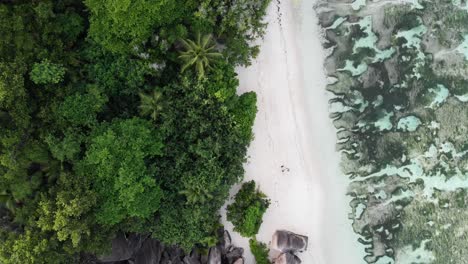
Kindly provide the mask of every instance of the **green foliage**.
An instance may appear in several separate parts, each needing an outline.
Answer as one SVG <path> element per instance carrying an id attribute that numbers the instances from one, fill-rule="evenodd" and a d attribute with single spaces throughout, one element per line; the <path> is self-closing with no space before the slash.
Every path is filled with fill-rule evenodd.
<path id="1" fill-rule="evenodd" d="M 90 22 L 89 37 L 107 49 L 113 52 L 125 53 L 131 51 L 135 47 L 139 46 L 150 37 L 154 29 L 163 25 L 167 25 L 181 18 L 182 13 L 186 7 L 182 1 L 170 0 L 159 1 L 139 0 L 124 0 L 120 1 L 110 0 L 84 0 L 91 13 Z"/>
<path id="2" fill-rule="evenodd" d="M 234 117 L 236 124 L 238 131 L 239 129 L 240 137 L 248 144 L 253 138 L 252 128 L 255 118 L 257 112 L 256 101 L 256 96 L 255 92 L 248 92 L 241 95 L 238 99 L 233 109 L 234 113 Z"/>
<path id="3" fill-rule="evenodd" d="M 144 93 L 140 93 L 140 97 L 141 103 L 139 107 L 142 115 L 145 116 L 150 116 L 152 120 L 156 120 L 158 116 L 163 109 L 162 103 L 163 105 L 163 103 L 161 99 L 162 95 L 161 93 L 155 90 L 149 95 Z"/>
<path id="4" fill-rule="evenodd" d="M 9 122 L 3 122 L 2 125 L 8 127 L 12 121 L 12 123 L 18 128 L 23 129 L 27 127 L 30 121 L 29 110 L 27 99 L 27 91 L 24 86 L 24 79 L 23 74 L 25 70 L 23 64 L 13 63 L 6 63 L 0 62 L 0 109 L 5 110 L 9 113 L 4 115 L 6 120 L 11 121 Z M 18 136 L 6 131 L 3 131 L 2 140 L 4 145 L 8 141 L 13 140 Z"/>
<path id="5" fill-rule="evenodd" d="M 269 260 L 269 252 L 268 248 L 266 244 L 258 241 L 254 238 L 255 239 L 250 239 L 249 242 L 250 249 L 254 257 L 257 264 L 272 264 Z"/>
<path id="6" fill-rule="evenodd" d="M 263 20 L 270 0 L 260 0 L 256 1 L 246 0 L 233 1 L 229 0 L 205 0 L 200 3 L 200 7 L 196 14 L 199 24 L 195 23 L 196 29 L 203 32 L 209 27 L 219 41 L 226 44 L 226 48 L 224 52 L 231 63 L 245 65 L 250 64 L 250 59 L 258 54 L 259 50 L 258 46 L 251 46 L 251 42 L 259 37 L 263 36 L 266 24 Z"/>
<path id="7" fill-rule="evenodd" d="M 33 63 L 45 59 L 49 59 L 53 61 L 67 62 L 74 56 L 70 54 L 65 58 L 64 53 L 70 52 L 69 48 L 75 44 L 80 34 L 84 29 L 83 20 L 76 10 L 81 8 L 81 3 L 77 2 L 71 4 L 64 1 L 60 3 L 53 3 L 57 1 L 45 0 L 35 2 L 17 1 L 13 4 L 8 2 L 3 1 L 0 5 L 0 33 L 2 37 L 0 40 L 0 58 L 2 58 L 2 62 L 22 62 L 27 64 L 30 68 Z"/>
<path id="8" fill-rule="evenodd" d="M 64 134 L 63 138 L 59 138 L 54 136 L 50 134 L 46 136 L 44 140 L 48 146 L 49 150 L 54 158 L 62 162 L 68 160 L 76 160 L 81 150 L 81 145 L 83 141 L 84 136 L 74 129 L 68 128 L 63 132 Z"/>
<path id="9" fill-rule="evenodd" d="M 157 47 L 156 53 L 165 54 L 169 48 L 173 44 L 180 38 L 186 37 L 188 28 L 195 32 L 214 33 L 214 36 L 227 46 L 225 52 L 232 63 L 249 64 L 251 57 L 256 56 L 259 50 L 258 46 L 251 46 L 252 41 L 264 35 L 265 24 L 263 18 L 270 0 L 262 0 L 258 1 L 246 0 L 232 2 L 228 0 L 169 0 L 154 2 L 146 0 L 131 0 L 119 1 L 107 0 L 103 1 L 97 0 L 86 0 L 85 3 L 91 12 L 90 22 L 89 37 L 110 51 L 121 53 L 133 52 L 137 47 L 138 51 L 145 42 L 155 42 Z M 158 32 L 158 37 L 151 38 L 152 34 Z M 160 36 L 163 40 L 158 39 Z"/>
<path id="10" fill-rule="evenodd" d="M 252 128 L 257 111 L 256 102 L 256 94 L 253 92 L 248 92 L 238 96 L 236 94 L 236 89 L 239 84 L 234 68 L 226 62 L 219 62 L 208 76 L 210 80 L 206 85 L 209 92 L 215 96 L 217 100 L 225 104 L 228 111 L 232 114 L 234 123 L 234 131 L 239 134 L 239 138 L 244 142 L 241 144 L 249 144 L 252 139 L 253 139 Z"/>
<path id="11" fill-rule="evenodd" d="M 207 68 L 210 68 L 212 63 L 223 57 L 222 54 L 216 51 L 216 43 L 213 43 L 213 39 L 211 35 L 207 35 L 201 36 L 201 34 L 197 33 L 195 42 L 189 39 L 185 40 L 181 40 L 185 50 L 179 55 L 179 59 L 181 59 L 184 64 L 181 70 L 183 72 L 190 67 L 194 67 L 197 73 L 200 78 L 204 76 Z"/>
<path id="12" fill-rule="evenodd" d="M 97 235 L 91 231 L 94 223 L 91 214 L 97 202 L 97 196 L 95 192 L 91 190 L 89 179 L 70 174 L 62 174 L 59 178 L 57 187 L 49 192 L 53 194 L 52 198 L 43 194 L 40 200 L 38 210 L 39 218 L 37 222 L 38 227 L 43 231 L 55 231 L 58 241 L 64 241 L 69 240 L 74 248 L 79 247 L 81 240 L 93 238 Z"/>
<path id="13" fill-rule="evenodd" d="M 185 195 L 188 204 L 204 203 L 209 200 L 213 198 L 213 197 L 209 192 L 208 190 L 204 188 L 204 186 L 196 184 L 197 183 L 193 183 L 189 185 L 187 184 L 183 190 L 178 193 L 181 194 Z"/>
<path id="14" fill-rule="evenodd" d="M 62 81 L 65 74 L 65 69 L 62 65 L 51 63 L 47 60 L 43 60 L 42 62 L 34 64 L 32 69 L 30 73 L 30 77 L 32 81 L 36 84 L 56 84 Z"/>
<path id="15" fill-rule="evenodd" d="M 166 103 L 163 111 L 156 123 L 165 134 L 164 149 L 164 156 L 156 160 L 158 173 L 161 177 L 161 185 L 165 192 L 162 204 L 167 205 L 160 208 L 160 218 L 155 224 L 155 237 L 168 244 L 178 244 L 187 249 L 204 241 L 208 241 L 212 236 L 219 218 L 218 212 L 227 197 L 231 185 L 238 181 L 244 173 L 242 165 L 245 156 L 247 144 L 240 138 L 231 108 L 239 97 L 235 93 L 237 85 L 234 74 L 229 74 L 234 69 L 226 66 L 226 75 L 223 71 L 215 69 L 203 80 L 186 77 L 179 82 L 161 88 L 162 100 Z M 215 95 L 217 90 L 222 90 L 231 95 L 222 102 Z"/>
<path id="16" fill-rule="evenodd" d="M 115 96 L 120 95 L 124 95 L 128 97 L 128 95 L 137 94 L 145 85 L 145 80 L 153 75 L 152 69 L 149 67 L 149 63 L 144 60 L 133 57 L 116 54 L 111 53 L 97 45 L 93 43 L 87 46 L 83 53 L 84 58 L 89 62 L 85 67 L 85 70 L 89 79 L 109 95 Z"/>
<path id="17" fill-rule="evenodd" d="M 156 183 L 153 173 L 147 164 L 147 159 L 161 154 L 162 143 L 160 137 L 148 121 L 136 118 L 125 120 L 117 120 L 109 124 L 104 123 L 93 132 L 85 159 L 83 161 L 83 174 L 94 178 L 96 189 L 100 203 L 96 217 L 98 222 L 108 225 L 113 225 L 119 223 L 127 217 L 137 217 L 144 218 L 148 217 L 158 209 L 162 195 L 159 187 Z"/>
<path id="18" fill-rule="evenodd" d="M 70 263 L 71 259 L 70 257 L 58 251 L 59 245 L 57 240 L 43 233 L 33 230 L 29 230 L 22 234 L 10 234 L 0 249 L 0 262 L 6 264 L 15 264 L 20 263 L 29 264 L 46 263 L 55 264 Z"/>
<path id="19" fill-rule="evenodd" d="M 101 111 L 104 105 L 107 101 L 107 97 L 101 94 L 99 90 L 92 86 L 90 86 L 87 93 L 83 94 L 79 92 L 69 96 L 67 96 L 61 104 L 58 111 L 59 115 L 67 121 L 74 125 L 90 126 L 95 124 L 97 120 L 96 117 L 97 113 Z"/>
<path id="20" fill-rule="evenodd" d="M 260 14 L 266 1 L 244 1 L 146 0 L 108 0 L 62 1 L 43 0 L 39 1 L 3 1 L 0 5 L 0 157 L 0 263 L 82 263 L 80 256 L 91 254 L 100 255 L 109 249 L 111 238 L 118 232 L 150 233 L 167 244 L 176 244 L 188 251 L 194 246 L 209 247 L 215 243 L 219 226 L 219 210 L 228 196 L 231 186 L 241 180 L 247 147 L 253 137 L 251 131 L 256 111 L 255 93 L 237 94 L 238 81 L 234 68 L 236 64 L 247 62 L 256 48 L 250 46 L 251 36 L 259 36 L 262 27 Z M 188 38 L 188 32 L 201 32 L 196 41 L 179 41 Z M 181 60 L 187 62 L 182 74 L 180 68 Z M 222 54 L 215 49 L 223 46 Z M 254 209 L 250 215 L 259 214 Z"/>
<path id="21" fill-rule="evenodd" d="M 257 234 L 261 224 L 263 215 L 266 211 L 270 203 L 266 196 L 258 190 L 256 188 L 255 182 L 251 181 L 243 184 L 235 198 L 235 202 L 227 206 L 227 219 L 233 223 L 235 231 L 239 232 L 243 237 L 251 237 Z"/>
<path id="22" fill-rule="evenodd" d="M 202 207 L 194 204 L 184 205 L 179 205 L 169 204 L 160 209 L 161 212 L 159 220 L 154 226 L 153 232 L 154 230 L 153 236 L 167 244 L 171 244 L 181 246 L 187 253 L 195 246 L 208 246 L 206 243 L 213 240 L 215 232 L 219 225 L 219 217 L 217 214 L 217 210 L 219 210 L 219 206 L 206 204 L 206 205 Z"/>

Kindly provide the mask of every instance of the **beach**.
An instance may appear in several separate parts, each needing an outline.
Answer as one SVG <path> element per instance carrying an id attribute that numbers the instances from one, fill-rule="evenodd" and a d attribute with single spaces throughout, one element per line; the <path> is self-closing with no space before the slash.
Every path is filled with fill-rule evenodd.
<path id="1" fill-rule="evenodd" d="M 257 239 L 268 244 L 274 232 L 279 229 L 284 229 L 310 237 L 308 251 L 299 255 L 303 263 L 310 264 L 315 263 L 322 264 L 363 263 L 362 259 L 364 252 L 357 241 L 358 237 L 352 232 L 351 223 L 348 219 L 349 207 L 349 199 L 346 195 L 347 181 L 345 176 L 339 173 L 339 153 L 335 152 L 336 132 L 328 115 L 328 102 L 330 95 L 326 91 L 326 78 L 323 67 L 323 62 L 327 52 L 321 47 L 319 28 L 313 7 L 314 1 L 272 1 L 265 21 L 269 23 L 264 39 L 260 41 L 261 51 L 250 67 L 237 69 L 240 81 L 239 92 L 256 91 L 258 112 L 254 126 L 254 138 L 248 150 L 248 161 L 245 166 L 245 181 L 254 180 L 262 191 L 271 199 L 271 204 L 264 217 Z M 243 247 L 246 251 L 246 264 L 255 263 L 248 249 L 248 239 L 232 231 L 232 224 L 226 221 L 224 207 L 221 211 L 223 224 L 231 234 L 234 245 Z M 231 197 L 235 194 L 241 185 L 237 185 L 231 191 Z"/>

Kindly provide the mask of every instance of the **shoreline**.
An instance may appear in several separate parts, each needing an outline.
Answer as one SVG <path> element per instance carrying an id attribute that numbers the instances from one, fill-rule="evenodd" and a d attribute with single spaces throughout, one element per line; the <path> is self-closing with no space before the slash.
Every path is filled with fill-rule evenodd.
<path id="1" fill-rule="evenodd" d="M 250 67 L 238 69 L 240 84 L 238 92 L 256 91 L 258 111 L 253 130 L 255 137 L 248 150 L 248 162 L 244 165 L 246 173 L 244 181 L 255 180 L 260 189 L 271 199 L 271 204 L 264 217 L 257 239 L 268 244 L 274 232 L 278 229 L 284 229 L 310 237 L 307 251 L 298 255 L 304 263 L 332 264 L 339 263 L 362 263 L 362 256 L 357 257 L 358 245 L 357 238 L 352 231 L 351 223 L 347 216 L 349 209 L 349 200 L 345 196 L 347 184 L 346 177 L 339 174 L 339 153 L 335 152 L 336 132 L 328 115 L 328 95 L 326 91 L 326 78 L 323 66 L 326 52 L 321 45 L 317 18 L 311 0 L 295 4 L 288 1 L 271 3 L 265 20 L 268 24 L 264 39 L 261 43 L 261 51 Z M 242 237 L 232 230 L 233 225 L 225 220 L 225 207 L 221 210 L 222 222 L 231 234 L 233 243 L 244 248 L 246 263 L 254 263 L 253 257 L 249 251 L 248 239 Z M 241 185 L 236 185 L 230 192 L 233 197 Z M 290 170 L 282 170 L 282 165 Z M 337 254 L 338 250 L 347 254 Z"/>

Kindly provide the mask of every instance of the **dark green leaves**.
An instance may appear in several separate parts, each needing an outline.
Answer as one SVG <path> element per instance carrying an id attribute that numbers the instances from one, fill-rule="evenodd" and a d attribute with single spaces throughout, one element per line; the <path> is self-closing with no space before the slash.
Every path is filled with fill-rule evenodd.
<path id="1" fill-rule="evenodd" d="M 142 115 L 145 116 L 149 116 L 151 119 L 156 120 L 159 114 L 162 112 L 163 108 L 162 94 L 155 90 L 150 94 L 140 93 L 140 98 L 141 102 L 139 107 Z"/>
<path id="2" fill-rule="evenodd" d="M 82 253 L 100 254 L 108 245 L 115 231 L 150 233 L 167 244 L 176 244 L 188 250 L 195 246 L 205 247 L 216 243 L 215 231 L 219 226 L 219 208 L 223 205 L 232 185 L 242 179 L 246 151 L 252 136 L 251 130 L 256 110 L 254 93 L 238 96 L 236 92 L 238 84 L 234 64 L 246 59 L 251 53 L 248 38 L 243 37 L 250 26 L 235 27 L 237 17 L 251 17 L 251 12 L 241 6 L 261 8 L 263 1 L 257 5 L 250 0 L 233 3 L 229 1 L 161 0 L 110 0 L 60 1 L 45 0 L 41 1 L 3 1 L 0 5 L 0 142 L 0 210 L 9 216 L 0 220 L 0 263 L 76 263 Z M 202 32 L 192 39 L 187 39 L 188 32 Z M 252 21 L 243 20 L 241 25 L 253 25 Z M 219 21 L 223 25 L 212 29 Z M 181 62 L 185 64 L 181 74 Z M 242 53 L 235 57 L 236 50 Z"/>
<path id="3" fill-rule="evenodd" d="M 254 256 L 256 264 L 270 264 L 269 257 L 269 250 L 266 244 L 258 241 L 254 238 L 249 240 L 249 244 L 250 248 L 251 251 Z"/>
<path id="4" fill-rule="evenodd" d="M 43 60 L 42 62 L 34 64 L 32 69 L 30 73 L 30 77 L 33 82 L 37 84 L 56 84 L 62 81 L 65 74 L 65 70 L 62 65 L 51 63 L 47 60 Z"/>
<path id="5" fill-rule="evenodd" d="M 93 178 L 100 202 L 99 209 L 96 216 L 99 223 L 109 225 L 117 224 L 127 217 L 147 218 L 158 209 L 162 193 L 156 182 L 155 177 L 147 165 L 148 159 L 161 154 L 162 143 L 160 137 L 148 121 L 136 118 L 125 120 L 117 120 L 109 124 L 104 124 L 96 129 L 92 138 L 83 163 L 85 168 L 83 174 Z"/>
<path id="6" fill-rule="evenodd" d="M 204 76 L 207 69 L 212 67 L 212 64 L 219 60 L 223 58 L 223 55 L 216 50 L 216 46 L 211 35 L 207 35 L 201 36 L 201 34 L 197 32 L 195 40 L 185 39 L 187 40 L 181 40 L 182 46 L 183 44 L 185 50 L 180 53 L 179 58 L 183 63 L 181 71 L 184 72 L 187 68 L 192 67 L 194 68 L 200 78 Z"/>
<path id="7" fill-rule="evenodd" d="M 79 125 L 88 126 L 95 125 L 97 121 L 96 117 L 97 113 L 101 111 L 104 105 L 107 101 L 107 97 L 100 92 L 95 86 L 88 86 L 88 92 L 84 93 L 76 93 L 65 98 L 63 102 L 60 106 L 58 111 L 59 115 L 67 121 L 74 125 Z"/>
<path id="8" fill-rule="evenodd" d="M 269 206 L 270 202 L 263 193 L 256 189 L 255 182 L 251 181 L 243 184 L 235 198 L 235 202 L 231 204 L 227 207 L 227 219 L 233 223 L 235 231 L 239 232 L 243 237 L 251 237 L 257 234 L 261 224 L 263 215 Z"/>
<path id="9" fill-rule="evenodd" d="M 138 47 L 150 37 L 154 29 L 171 23 L 181 18 L 181 12 L 187 7 L 181 3 L 177 5 L 180 1 L 172 0 L 152 1 L 146 0 L 123 0 L 119 1 L 111 0 L 86 0 L 85 3 L 91 12 L 90 22 L 89 37 L 110 51 L 118 53 L 124 53 L 133 52 L 134 48 Z"/>

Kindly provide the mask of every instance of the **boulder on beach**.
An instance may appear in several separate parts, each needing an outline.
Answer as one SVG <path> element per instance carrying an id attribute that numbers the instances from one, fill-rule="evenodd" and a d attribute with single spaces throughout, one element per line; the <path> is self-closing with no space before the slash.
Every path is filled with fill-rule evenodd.
<path id="1" fill-rule="evenodd" d="M 300 264 L 301 262 L 301 261 L 298 257 L 293 254 L 289 253 L 283 253 L 279 255 L 274 262 L 274 264 Z"/>
<path id="2" fill-rule="evenodd" d="M 229 248 L 231 245 L 232 244 L 232 240 L 230 235 L 228 231 L 226 230 L 224 230 L 223 235 L 223 244 L 224 248 Z"/>
<path id="3" fill-rule="evenodd" d="M 244 264 L 244 259 L 242 258 L 237 259 L 234 263 L 233 261 L 233 264 Z"/>
<path id="4" fill-rule="evenodd" d="M 244 249 L 239 247 L 231 247 L 229 251 L 225 256 L 225 260 L 226 259 L 228 264 L 230 264 L 234 263 L 240 258 L 242 258 L 244 251 Z"/>
<path id="5" fill-rule="evenodd" d="M 221 264 L 221 257 L 222 259 L 221 249 L 217 246 L 210 248 L 208 259 L 208 264 Z"/>
<path id="6" fill-rule="evenodd" d="M 307 249 L 308 241 L 308 237 L 284 230 L 277 230 L 274 234 L 272 239 L 271 246 L 272 249 L 277 250 L 284 253 L 291 252 L 289 253 L 302 252 Z"/>

